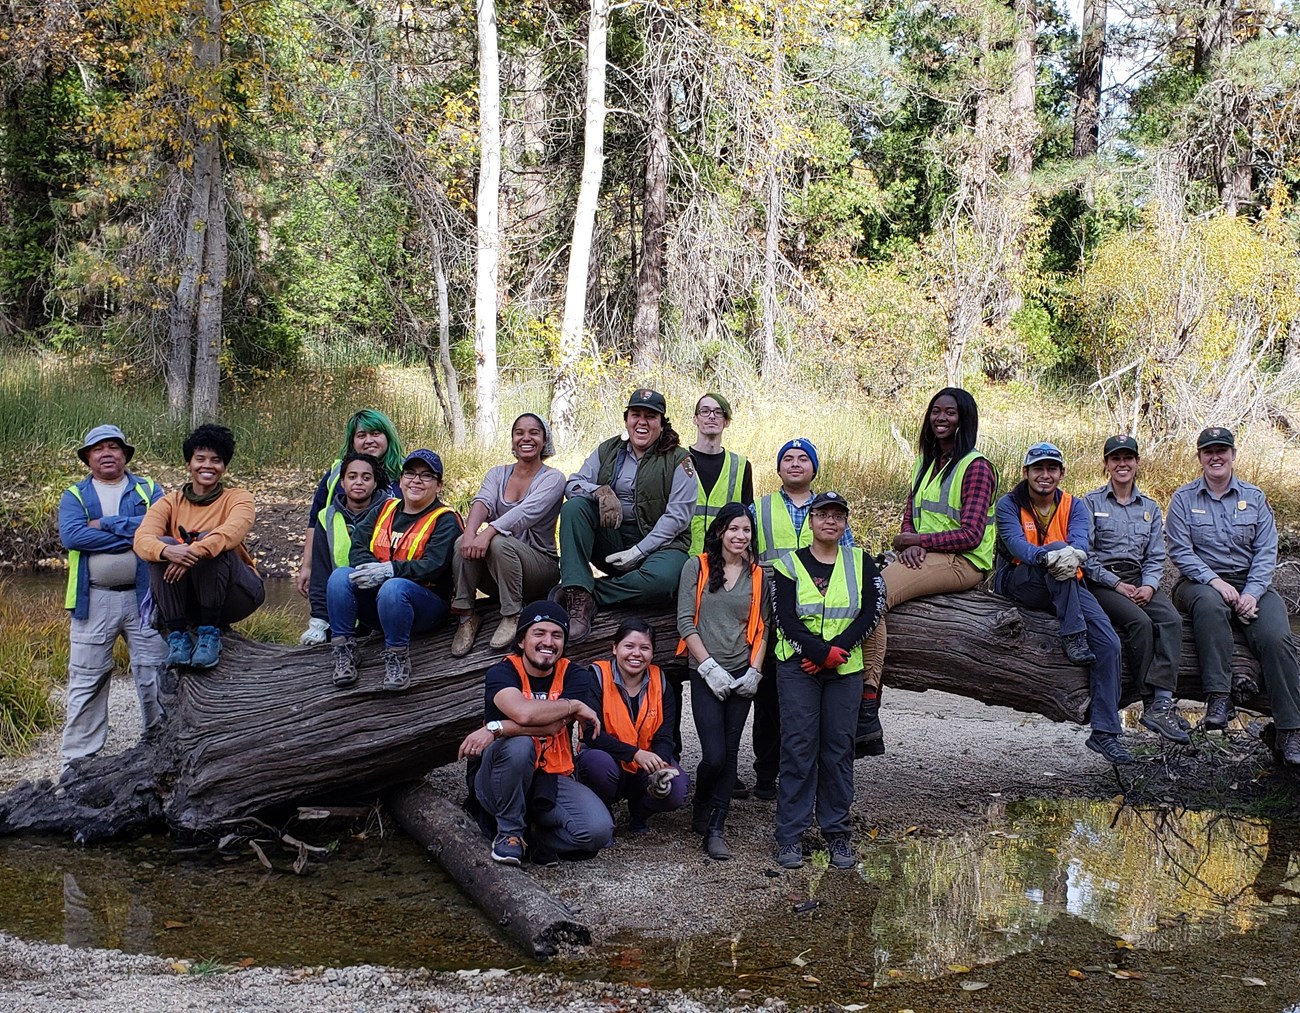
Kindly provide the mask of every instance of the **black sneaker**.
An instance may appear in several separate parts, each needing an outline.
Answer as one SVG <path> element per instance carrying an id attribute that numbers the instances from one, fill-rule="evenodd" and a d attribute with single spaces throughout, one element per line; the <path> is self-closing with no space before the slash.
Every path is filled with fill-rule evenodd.
<path id="1" fill-rule="evenodd" d="M 1290 767 L 1300 766 L 1300 729 L 1277 730 L 1275 752 L 1282 763 Z"/>
<path id="2" fill-rule="evenodd" d="M 826 841 L 832 867 L 839 869 L 851 869 L 857 866 L 857 858 L 852 848 L 850 836 L 846 834 L 839 834 L 829 837 Z"/>
<path id="3" fill-rule="evenodd" d="M 1089 666 L 1095 663 L 1097 659 L 1090 647 L 1087 638 L 1086 631 L 1062 636 L 1062 645 L 1064 654 L 1071 664 L 1082 666 Z"/>
<path id="4" fill-rule="evenodd" d="M 854 755 L 855 759 L 871 756 L 881 755 L 885 753 L 883 730 L 880 720 L 878 702 L 863 699 L 860 705 L 855 735 Z"/>
<path id="5" fill-rule="evenodd" d="M 740 800 L 749 798 L 751 793 L 748 785 L 737 777 L 732 790 L 732 798 Z"/>
<path id="6" fill-rule="evenodd" d="M 1208 695 L 1204 723 L 1205 731 L 1226 731 L 1228 723 L 1236 717 L 1236 711 L 1231 701 L 1229 694 L 1219 693 Z"/>
<path id="7" fill-rule="evenodd" d="M 519 866 L 521 864 L 525 850 L 523 838 L 516 835 L 499 834 L 494 838 L 491 854 L 492 859 L 499 863 Z"/>
<path id="8" fill-rule="evenodd" d="M 1117 734 L 1093 731 L 1085 742 L 1086 747 L 1102 756 L 1114 765 L 1128 765 L 1134 762 L 1133 758 L 1121 743 Z"/>
<path id="9" fill-rule="evenodd" d="M 1185 745 L 1190 744 L 1190 737 L 1177 720 L 1178 716 L 1172 700 L 1162 698 L 1145 707 L 1139 723 L 1170 741 Z"/>
<path id="10" fill-rule="evenodd" d="M 759 779 L 752 790 L 752 794 L 755 799 L 766 801 L 774 801 L 777 797 L 777 784 L 775 780 L 767 780 Z"/>

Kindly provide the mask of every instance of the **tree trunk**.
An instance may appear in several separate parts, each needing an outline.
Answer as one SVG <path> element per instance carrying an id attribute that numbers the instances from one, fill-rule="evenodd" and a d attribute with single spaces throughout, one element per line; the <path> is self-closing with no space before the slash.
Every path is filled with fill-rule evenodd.
<path id="1" fill-rule="evenodd" d="M 1096 155 L 1099 144 L 1100 99 L 1102 90 L 1107 12 L 1107 0 L 1083 0 L 1079 68 L 1076 84 L 1076 105 L 1073 128 L 1073 158 L 1084 158 Z"/>
<path id="2" fill-rule="evenodd" d="M 636 305 L 633 323 L 633 362 L 637 371 L 644 371 L 657 364 L 661 354 L 660 325 L 660 305 L 663 294 L 669 157 L 668 123 L 670 96 L 666 70 L 660 57 L 664 48 L 663 13 L 651 7 L 648 49 L 654 62 L 650 72 L 650 90 L 641 231 L 641 249 L 637 280 Z"/>
<path id="3" fill-rule="evenodd" d="M 1015 0 L 1016 22 L 1010 102 L 1011 134 L 1008 152 L 1008 172 L 1018 180 L 1025 179 L 1032 173 L 1034 147 L 1039 133 L 1035 114 L 1037 9 L 1036 0 Z"/>
<path id="4" fill-rule="evenodd" d="M 432 248 L 438 315 L 438 360 L 447 391 L 448 422 L 454 447 L 461 448 L 466 444 L 466 426 L 457 373 L 450 352 L 450 316 L 448 286 L 443 247 L 440 235 L 435 232 L 432 237 Z"/>
<path id="5" fill-rule="evenodd" d="M 777 273 L 781 216 L 783 208 L 782 173 L 784 160 L 782 139 L 784 16 L 782 8 L 778 5 L 775 12 L 772 43 L 771 96 L 774 112 L 771 118 L 771 134 L 767 175 L 763 273 L 761 299 L 762 360 L 761 370 L 765 375 L 776 364 Z"/>
<path id="6" fill-rule="evenodd" d="M 489 446 L 495 441 L 498 427 L 497 290 L 500 255 L 499 205 L 501 151 L 500 128 L 500 87 L 497 24 L 494 0 L 478 0 L 477 17 L 479 73 L 480 172 L 476 201 L 477 215 L 477 246 L 474 336 L 475 360 L 476 435 L 480 445 Z"/>
<path id="7" fill-rule="evenodd" d="M 607 39 L 608 35 L 609 0 L 591 0 L 588 31 L 583 165 L 574 219 L 559 345 L 560 363 L 552 401 L 552 422 L 557 441 L 570 444 L 576 436 L 577 368 L 582 353 L 589 269 L 596 213 L 603 174 Z"/>
<path id="8" fill-rule="evenodd" d="M 194 384 L 191 421 L 194 426 L 217 418 L 220 374 L 220 357 L 223 341 L 223 316 L 224 292 L 228 261 L 228 232 L 226 220 L 225 188 L 218 144 L 200 146 L 198 157 L 213 158 L 210 203 L 206 214 L 207 222 L 204 232 L 204 270 L 199 292 L 196 322 Z"/>

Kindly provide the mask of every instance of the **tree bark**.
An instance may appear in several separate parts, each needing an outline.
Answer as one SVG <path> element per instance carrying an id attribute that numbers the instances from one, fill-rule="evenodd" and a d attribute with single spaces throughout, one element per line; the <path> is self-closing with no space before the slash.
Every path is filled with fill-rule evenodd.
<path id="1" fill-rule="evenodd" d="M 650 73 L 650 91 L 641 229 L 641 245 L 633 326 L 633 362 L 637 371 L 644 371 L 657 364 L 661 354 L 660 325 L 660 304 L 663 296 L 669 159 L 668 123 L 670 102 L 669 84 L 666 70 L 659 55 L 665 45 L 661 11 L 650 8 L 649 46 L 653 63 Z"/>
<path id="2" fill-rule="evenodd" d="M 1076 83 L 1076 104 L 1073 128 L 1073 158 L 1084 158 L 1096 155 L 1099 144 L 1100 102 L 1103 78 L 1105 39 L 1108 0 L 1083 0 L 1080 39 L 1080 56 L 1078 76 Z"/>
<path id="3" fill-rule="evenodd" d="M 784 144 L 781 135 L 783 105 L 784 13 L 779 4 L 775 11 L 773 27 L 771 79 L 770 86 L 773 109 L 766 184 L 766 207 L 764 237 L 764 256 L 761 301 L 762 358 L 761 371 L 765 374 L 775 365 L 777 353 L 776 331 L 777 305 L 777 273 L 781 216 L 783 207 L 782 175 L 784 159 Z"/>
<path id="4" fill-rule="evenodd" d="M 449 289 L 442 240 L 436 231 L 431 238 L 438 316 L 438 361 L 447 390 L 448 421 L 454 447 L 461 448 L 466 444 L 466 426 L 457 373 L 450 352 L 450 324 Z"/>
<path id="5" fill-rule="evenodd" d="M 497 24 L 494 0 L 478 0 L 476 11 L 478 39 L 479 78 L 480 173 L 476 198 L 477 220 L 477 247 L 474 334 L 475 362 L 476 435 L 481 445 L 488 446 L 495 442 L 498 426 L 497 295 L 501 242 L 499 222 L 501 148 L 500 117 L 500 81 Z"/>

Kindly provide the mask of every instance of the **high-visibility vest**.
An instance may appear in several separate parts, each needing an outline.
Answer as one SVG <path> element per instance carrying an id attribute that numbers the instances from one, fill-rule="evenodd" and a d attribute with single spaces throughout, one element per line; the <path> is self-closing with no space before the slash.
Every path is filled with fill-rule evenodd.
<path id="1" fill-rule="evenodd" d="M 784 499 L 779 492 L 760 497 L 755 503 L 756 525 L 756 549 L 759 561 L 763 564 L 773 563 L 783 553 L 806 547 L 813 542 L 812 526 L 805 522 L 797 533 Z"/>
<path id="2" fill-rule="evenodd" d="M 68 581 L 65 593 L 64 608 L 70 610 L 76 607 L 78 573 L 81 554 L 81 550 L 71 549 L 68 553 Z M 132 488 L 142 499 L 147 509 L 150 504 L 150 497 L 157 487 L 155 482 L 148 478 L 140 478 Z M 78 487 L 74 484 L 66 490 L 73 495 L 83 507 L 89 521 L 89 511 Z"/>
<path id="3" fill-rule="evenodd" d="M 936 533 L 955 530 L 961 527 L 961 489 L 964 476 L 972 461 L 986 459 L 978 450 L 972 450 L 955 464 L 941 480 L 934 467 L 921 484 L 917 484 L 922 461 L 919 457 L 913 466 L 912 483 L 913 489 L 911 518 L 913 527 L 917 533 Z M 995 510 L 991 499 L 984 532 L 980 542 L 976 548 L 959 553 L 983 573 L 992 569 L 996 539 Z"/>
<path id="4" fill-rule="evenodd" d="M 761 604 L 763 581 L 762 569 L 757 565 L 751 565 L 751 580 L 752 588 L 750 608 L 746 626 L 746 642 L 751 646 L 750 659 L 751 666 L 756 666 L 756 660 L 761 647 L 766 641 L 766 626 L 762 619 Z M 708 584 L 710 572 L 707 554 L 698 555 L 700 565 L 696 588 L 695 600 L 694 621 L 698 624 L 701 601 Z M 687 652 L 686 642 L 684 638 L 679 641 L 675 656 L 684 656 Z"/>
<path id="5" fill-rule="evenodd" d="M 711 491 L 706 495 L 702 483 L 698 485 L 696 506 L 691 521 L 691 533 L 690 554 L 697 555 L 703 551 L 705 534 L 708 528 L 723 506 L 733 502 L 740 502 L 746 459 L 732 452 L 726 452 L 725 465 Z"/>
<path id="6" fill-rule="evenodd" d="M 331 496 L 322 510 L 318 512 L 317 517 L 326 535 L 331 557 L 336 568 L 349 566 L 352 532 L 355 526 L 346 521 L 342 510 Z"/>
<path id="7" fill-rule="evenodd" d="M 544 772 L 565 776 L 573 775 L 574 765 L 569 725 L 554 735 L 534 738 L 535 750 L 535 768 Z M 563 693 L 564 679 L 570 663 L 568 658 L 561 658 L 556 664 L 546 699 L 557 700 Z M 529 678 L 520 655 L 512 654 L 505 657 L 513 665 L 521 681 L 521 691 L 525 697 L 533 698 Z"/>
<path id="8" fill-rule="evenodd" d="M 416 524 L 397 535 L 392 534 L 393 518 L 402 501 L 390 498 L 382 507 L 369 543 L 369 550 L 381 563 L 393 560 L 411 561 L 421 558 L 434 528 L 441 516 L 450 513 L 460 519 L 451 507 L 443 505 L 433 510 Z"/>
<path id="9" fill-rule="evenodd" d="M 660 667 L 652 664 L 648 666 L 645 698 L 634 721 L 614 678 L 612 662 L 606 659 L 592 662 L 592 666 L 600 675 L 602 683 L 602 725 L 605 731 L 622 742 L 634 746 L 639 750 L 650 751 L 653 738 L 663 723 L 663 677 Z M 636 761 L 619 761 L 624 770 L 632 774 L 640 769 Z"/>
<path id="10" fill-rule="evenodd" d="M 1026 539 L 1035 546 L 1042 546 L 1056 541 L 1068 543 L 1068 529 L 1073 497 L 1069 492 L 1061 491 L 1061 498 L 1046 530 L 1040 533 L 1036 518 L 1032 509 L 1020 508 L 1020 518 Z M 1083 579 L 1082 569 L 1076 569 L 1076 579 Z M 1012 560 L 1015 565 L 1020 565 L 1022 561 L 1012 556 Z"/>
<path id="11" fill-rule="evenodd" d="M 860 614 L 862 606 L 862 585 L 865 568 L 863 549 L 839 546 L 837 559 L 824 596 L 820 593 L 811 576 L 795 552 L 782 553 L 775 564 L 776 571 L 796 582 L 796 616 L 813 634 L 826 641 L 832 640 L 847 629 Z M 837 669 L 839 674 L 845 675 L 860 671 L 864 668 L 861 643 L 853 647 L 846 662 Z M 795 653 L 793 644 L 778 627 L 776 654 L 778 660 L 788 660 Z"/>

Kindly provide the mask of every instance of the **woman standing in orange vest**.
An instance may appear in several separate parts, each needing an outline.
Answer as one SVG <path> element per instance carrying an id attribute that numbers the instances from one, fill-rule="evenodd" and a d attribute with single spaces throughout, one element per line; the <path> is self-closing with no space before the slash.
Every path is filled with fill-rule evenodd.
<path id="1" fill-rule="evenodd" d="M 453 546 L 464 526 L 456 511 L 440 502 L 443 471 L 441 459 L 435 452 L 422 448 L 408 455 L 403 463 L 400 481 L 401 499 L 390 499 L 374 507 L 354 530 L 349 566 L 334 570 L 326 588 L 334 661 L 333 683 L 340 688 L 353 685 L 358 679 L 356 640 L 357 618 L 373 629 L 382 630 L 385 640 L 383 689 L 400 692 L 409 686 L 411 675 L 409 645 L 411 634 L 433 629 L 449 618 L 451 593 L 451 561 Z"/>
<path id="2" fill-rule="evenodd" d="M 689 790 L 689 778 L 673 760 L 673 737 L 676 703 L 659 666 L 653 664 L 654 631 L 646 622 L 631 617 L 623 622 L 615 634 L 611 658 L 593 661 L 589 699 L 601 719 L 600 733 L 586 739 L 576 761 L 577 777 L 611 809 L 619 799 L 628 799 L 629 815 L 628 830 L 633 833 L 647 833 L 649 814 L 679 810 L 685 803 Z"/>

